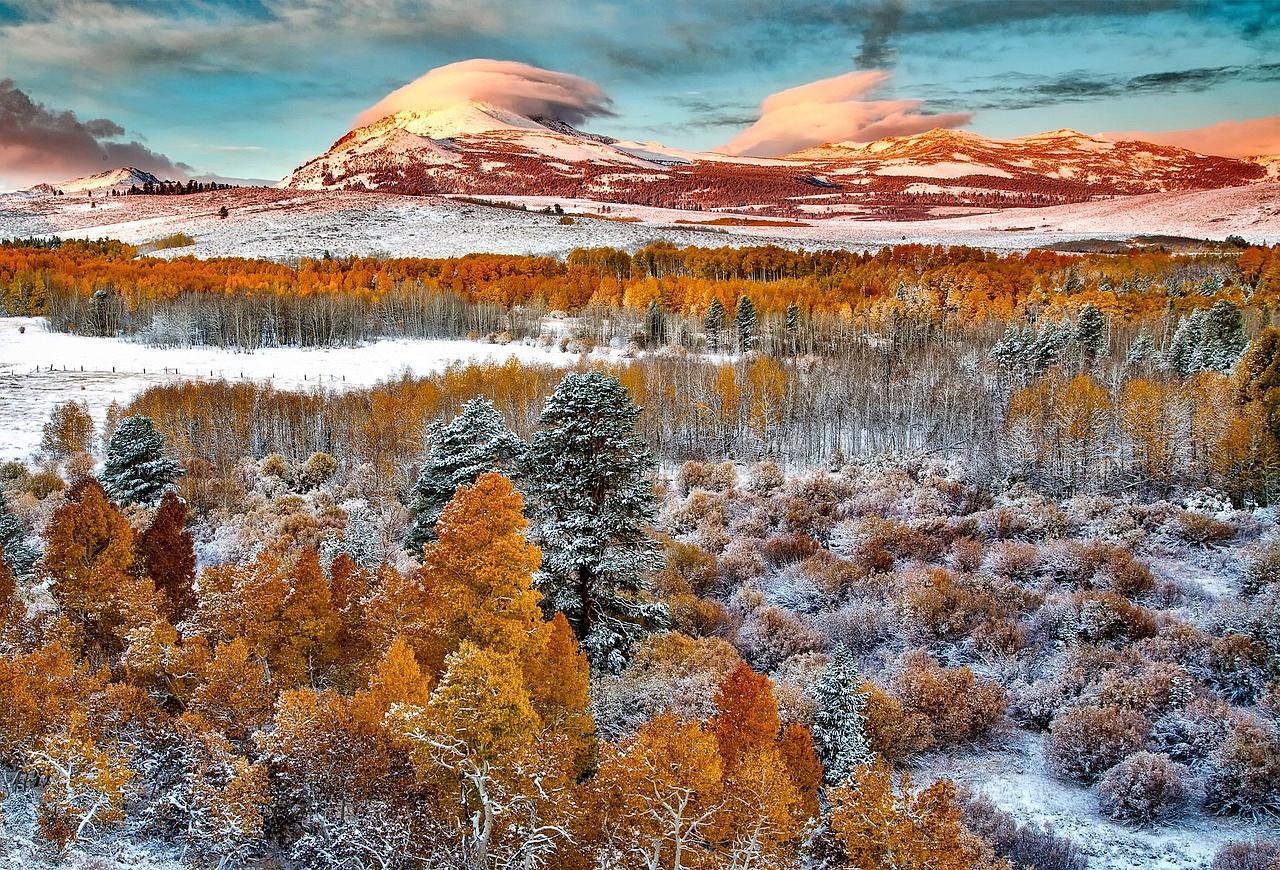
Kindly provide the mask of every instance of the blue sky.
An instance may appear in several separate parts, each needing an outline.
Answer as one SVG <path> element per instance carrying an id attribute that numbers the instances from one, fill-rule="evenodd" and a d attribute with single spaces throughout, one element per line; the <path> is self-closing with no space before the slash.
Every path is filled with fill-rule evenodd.
<path id="1" fill-rule="evenodd" d="M 1189 128 L 1280 113 L 1280 3 L 1259 0 L 1189 3 L 1176 0 L 931 0 L 653 0 L 647 4 L 614 0 L 425 0 L 0 0 L 0 77 L 50 114 L 73 110 L 78 120 L 109 119 L 125 132 L 111 135 L 204 171 L 251 177 L 276 178 L 322 150 L 348 129 L 352 118 L 395 88 L 442 64 L 478 57 L 514 60 L 579 75 L 598 83 L 612 97 L 615 117 L 591 119 L 593 131 L 705 149 L 726 142 L 755 120 L 760 100 L 777 91 L 856 70 L 883 69 L 889 75 L 869 98 L 923 101 L 923 113 L 972 113 L 969 130 L 1005 137 L 1067 126 L 1087 131 Z M 0 156 L 6 147 L 5 116 L 0 115 Z"/>

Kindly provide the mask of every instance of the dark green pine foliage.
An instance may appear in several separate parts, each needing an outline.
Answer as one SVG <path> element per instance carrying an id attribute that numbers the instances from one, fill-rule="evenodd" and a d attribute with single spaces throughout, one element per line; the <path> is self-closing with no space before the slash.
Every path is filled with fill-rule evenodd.
<path id="1" fill-rule="evenodd" d="M 171 487 L 182 472 L 178 461 L 166 455 L 163 435 L 155 429 L 152 420 L 145 416 L 131 416 L 120 422 L 110 440 L 104 465 L 99 477 L 101 483 L 110 498 L 118 504 L 153 504 Z"/>
<path id="2" fill-rule="evenodd" d="M 19 519 L 10 510 L 3 493 L 0 492 L 0 546 L 3 552 L 3 558 L 16 576 L 23 577 L 29 575 L 38 557 L 37 552 L 26 543 L 27 534 Z"/>
<path id="3" fill-rule="evenodd" d="M 709 349 L 713 352 L 717 352 L 720 348 L 721 335 L 725 327 L 726 319 L 726 309 L 719 299 L 713 299 L 708 308 L 704 321 L 704 325 L 707 336 Z"/>
<path id="4" fill-rule="evenodd" d="M 640 411 L 617 378 L 597 372 L 568 374 L 548 401 L 525 461 L 525 489 L 543 562 L 538 580 L 547 612 L 562 611 L 575 630 L 593 667 L 616 673 L 624 667 L 632 646 L 649 630 L 665 623 L 665 609 L 653 600 L 647 576 L 662 565 L 660 550 L 648 533 L 655 511 L 651 474 L 655 464 L 644 441 L 634 431 Z"/>
<path id="5" fill-rule="evenodd" d="M 459 487 L 472 485 L 483 473 L 496 472 L 513 476 L 527 447 L 506 425 L 501 415 L 488 398 L 480 397 L 468 402 L 457 416 L 447 424 L 437 421 L 429 428 L 429 447 L 412 493 L 411 509 L 413 520 L 404 548 L 415 555 L 421 555 L 424 545 L 436 539 L 435 526 L 442 512 Z"/>
<path id="6" fill-rule="evenodd" d="M 787 341 L 787 352 L 794 355 L 798 352 L 798 340 L 801 317 L 800 306 L 793 300 L 788 306 L 786 313 L 785 326 Z"/>
<path id="7" fill-rule="evenodd" d="M 735 313 L 734 320 L 738 336 L 740 352 L 747 352 L 755 348 L 757 333 L 757 316 L 755 306 L 747 296 L 743 295 L 739 300 Z"/>

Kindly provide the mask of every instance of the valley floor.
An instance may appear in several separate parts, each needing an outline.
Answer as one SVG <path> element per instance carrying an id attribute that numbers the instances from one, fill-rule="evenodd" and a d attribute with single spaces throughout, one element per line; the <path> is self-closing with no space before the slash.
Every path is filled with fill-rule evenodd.
<path id="1" fill-rule="evenodd" d="M 898 222 L 844 218 L 796 222 L 794 226 L 711 225 L 726 218 L 754 219 L 750 213 L 697 212 L 557 199 L 573 219 L 563 224 L 560 216 L 536 211 L 554 202 L 549 198 L 509 197 L 510 202 L 529 206 L 531 212 L 434 197 L 413 197 L 349 191 L 307 191 L 249 188 L 180 196 L 98 197 L 96 208 L 83 196 L 50 197 L 15 194 L 0 196 L 0 238 L 54 235 L 69 237 L 110 237 L 138 245 L 182 231 L 195 237 L 196 245 L 159 252 L 164 256 L 318 257 L 324 254 L 448 257 L 474 252 L 561 255 L 575 248 L 605 246 L 633 249 L 662 238 L 679 245 L 746 245 L 773 243 L 795 248 L 865 248 L 904 242 L 968 245 L 1003 250 L 1020 250 L 1084 239 L 1125 240 L 1144 234 L 1220 239 L 1235 233 L 1255 243 L 1280 241 L 1280 184 L 1259 184 L 1216 190 L 1152 194 L 1034 209 L 1012 209 L 925 221 Z M 604 217 L 583 217 L 608 208 Z M 228 218 L 218 217 L 222 206 L 228 207 Z"/>

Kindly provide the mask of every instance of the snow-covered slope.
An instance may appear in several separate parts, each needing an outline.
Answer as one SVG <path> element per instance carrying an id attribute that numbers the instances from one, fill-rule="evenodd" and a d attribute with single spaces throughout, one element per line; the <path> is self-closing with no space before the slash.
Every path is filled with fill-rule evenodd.
<path id="1" fill-rule="evenodd" d="M 31 188 L 31 192 L 50 193 L 60 191 L 66 195 L 85 193 L 109 192 L 113 190 L 124 192 L 134 185 L 141 187 L 146 184 L 160 184 L 163 180 L 148 172 L 132 167 L 121 167 L 96 174 L 54 183 L 44 183 Z"/>
<path id="2" fill-rule="evenodd" d="M 413 194 L 441 193 L 480 196 L 548 196 L 671 208 L 749 210 L 755 214 L 792 217 L 855 215 L 896 220 L 933 218 L 979 210 L 1050 205 L 1149 192 L 1227 188 L 1266 179 L 1268 170 L 1262 163 L 1198 154 L 1184 149 L 1141 142 L 1113 141 L 1067 129 L 1012 139 L 995 139 L 964 131 L 942 130 L 866 143 L 832 143 L 771 160 L 688 151 L 651 142 L 621 141 L 582 132 L 554 118 L 532 118 L 485 103 L 466 103 L 430 112 L 403 111 L 355 129 L 282 181 L 280 186 L 305 189 L 354 188 Z"/>
<path id="3" fill-rule="evenodd" d="M 518 180 L 533 174 L 562 175 L 580 181 L 589 169 L 658 171 L 659 164 L 614 147 L 610 138 L 583 133 L 554 118 L 533 119 L 486 103 L 465 103 L 430 112 L 402 111 L 356 129 L 339 139 L 328 151 L 298 168 L 281 182 L 279 186 L 306 189 L 365 187 L 413 192 L 467 192 L 483 180 L 487 186 L 502 185 L 502 179 Z"/>
<path id="4" fill-rule="evenodd" d="M 1066 129 L 1009 139 L 988 138 L 964 131 L 936 129 L 916 136 L 883 139 L 867 143 L 835 143 L 790 154 L 789 159 L 815 164 L 835 176 L 871 176 L 929 180 L 938 185 L 958 183 L 1002 190 L 1053 195 L 1069 191 L 1085 196 L 1121 195 L 1169 190 L 1213 189 L 1257 181 L 1265 175 L 1251 162 L 1196 153 L 1182 148 L 1136 141 L 1115 141 Z"/>

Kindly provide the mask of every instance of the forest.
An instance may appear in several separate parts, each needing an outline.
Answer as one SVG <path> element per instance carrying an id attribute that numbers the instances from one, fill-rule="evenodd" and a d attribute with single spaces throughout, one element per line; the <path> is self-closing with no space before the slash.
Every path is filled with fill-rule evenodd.
<path id="1" fill-rule="evenodd" d="M 1199 847 L 1215 870 L 1262 870 L 1280 857 L 1280 534 L 1280 329 L 1273 324 L 1280 249 L 1245 248 L 1205 254 L 1009 255 L 908 245 L 873 253 L 671 248 L 574 252 L 566 258 L 269 262 L 149 258 L 113 241 L 0 247 L 0 284 L 7 313 L 46 314 L 56 328 L 150 340 L 310 344 L 432 333 L 560 343 L 583 351 L 578 365 L 464 364 L 359 390 L 290 392 L 251 382 L 191 381 L 154 386 L 96 420 L 75 400 L 55 408 L 34 461 L 0 464 L 0 834 L 23 866 L 90 861 L 200 867 L 503 868 L 853 868 L 1081 870 L 1108 853 L 1097 828 L 1054 829 L 1003 810 L 968 772 L 979 757 L 1045 770 L 1046 781 L 1140 837 L 1213 830 Z M 182 326 L 217 321 L 201 338 Z"/>

